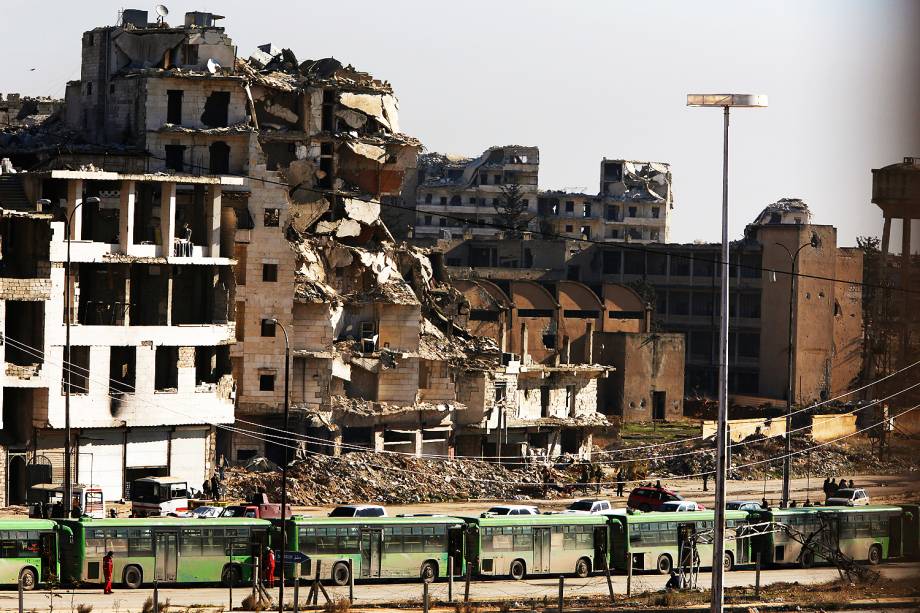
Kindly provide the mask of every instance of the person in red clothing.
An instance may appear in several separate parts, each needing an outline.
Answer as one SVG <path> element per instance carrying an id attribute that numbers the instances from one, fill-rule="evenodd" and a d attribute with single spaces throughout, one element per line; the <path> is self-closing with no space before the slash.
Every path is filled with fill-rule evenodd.
<path id="1" fill-rule="evenodd" d="M 103 573 L 105 581 L 104 594 L 113 594 L 112 585 L 112 580 L 114 564 L 113 561 L 113 552 L 109 550 L 103 559 Z"/>
<path id="2" fill-rule="evenodd" d="M 275 561 L 275 557 L 273 552 L 270 548 L 266 547 L 265 551 L 264 574 L 264 581 L 268 588 L 274 588 Z"/>

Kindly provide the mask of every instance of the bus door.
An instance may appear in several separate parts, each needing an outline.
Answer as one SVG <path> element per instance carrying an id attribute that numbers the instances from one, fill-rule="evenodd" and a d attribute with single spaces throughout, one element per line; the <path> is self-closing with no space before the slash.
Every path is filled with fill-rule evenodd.
<path id="1" fill-rule="evenodd" d="M 453 561 L 453 570 L 455 575 L 459 575 L 464 574 L 463 563 L 464 539 L 464 530 L 462 526 L 448 528 L 447 535 L 448 539 L 447 543 L 448 549 L 448 554 Z"/>
<path id="2" fill-rule="evenodd" d="M 177 541 L 177 532 L 163 532 L 157 531 L 155 535 L 155 580 L 167 582 L 175 582 L 177 575 L 178 554 Z"/>
<path id="3" fill-rule="evenodd" d="M 679 558 L 678 563 L 678 567 L 691 568 L 693 560 L 692 556 L 692 539 L 696 532 L 696 525 L 693 521 L 688 523 L 677 523 L 677 551 Z"/>
<path id="4" fill-rule="evenodd" d="M 381 553 L 382 529 L 378 528 L 369 529 L 365 528 L 361 530 L 361 569 L 360 576 L 363 578 L 379 578 L 381 575 Z"/>
<path id="5" fill-rule="evenodd" d="M 595 526 L 594 531 L 594 560 L 592 566 L 595 569 L 607 569 L 610 565 L 610 558 L 608 555 L 608 530 L 606 525 L 604 526 Z"/>
<path id="6" fill-rule="evenodd" d="M 533 572 L 537 574 L 551 572 L 550 566 L 551 556 L 551 538 L 552 528 L 546 527 L 535 527 L 533 530 L 533 563 L 532 561 Z"/>
<path id="7" fill-rule="evenodd" d="M 40 537 L 41 568 L 39 581 L 44 582 L 50 581 L 51 575 L 55 575 L 59 572 L 55 566 L 55 562 L 58 558 L 57 545 L 57 534 L 54 532 L 41 532 Z"/>
<path id="8" fill-rule="evenodd" d="M 901 557 L 903 555 L 902 544 L 902 519 L 901 515 L 893 515 L 889 517 L 889 544 L 888 557 L 891 558 Z"/>

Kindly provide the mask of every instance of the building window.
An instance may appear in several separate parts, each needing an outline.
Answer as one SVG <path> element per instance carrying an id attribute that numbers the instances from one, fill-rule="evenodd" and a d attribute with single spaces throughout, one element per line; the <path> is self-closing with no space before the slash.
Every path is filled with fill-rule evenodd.
<path id="1" fill-rule="evenodd" d="M 618 239 L 620 234 L 619 229 L 615 228 L 608 228 L 607 231 L 607 238 L 616 239 Z"/>
<path id="2" fill-rule="evenodd" d="M 487 185 L 488 183 L 488 177 L 489 176 L 484 173 L 483 173 L 479 175 L 479 179 L 480 185 Z"/>
<path id="3" fill-rule="evenodd" d="M 427 193 L 425 196 L 425 204 L 431 204 L 432 202 L 433 195 L 431 193 Z"/>
<path id="4" fill-rule="evenodd" d="M 660 216 L 660 207 L 655 206 L 651 208 L 652 218 L 658 219 Z"/>
<path id="5" fill-rule="evenodd" d="M 629 206 L 631 207 L 628 207 L 628 217 L 636 217 L 637 215 L 637 207 L 633 206 Z"/>
<path id="6" fill-rule="evenodd" d="M 591 204 L 586 202 L 583 206 L 583 217 L 587 218 L 591 217 Z"/>
<path id="7" fill-rule="evenodd" d="M 494 185 L 498 185 L 502 183 L 502 175 L 498 174 L 497 174 L 495 175 L 494 176 Z"/>
<path id="8" fill-rule="evenodd" d="M 229 167 L 230 155 L 230 147 L 224 141 L 216 141 L 209 146 L 209 170 L 210 174 L 228 174 L 230 171 Z"/>
<path id="9" fill-rule="evenodd" d="M 259 374 L 259 391 L 274 391 L 275 387 L 275 374 Z"/>
<path id="10" fill-rule="evenodd" d="M 275 337 L 276 327 L 275 322 L 271 319 L 261 319 L 261 337 Z"/>
<path id="11" fill-rule="evenodd" d="M 443 205 L 447 205 L 448 203 L 448 198 L 445 196 L 441 196 L 439 200 L 440 204 Z"/>
<path id="12" fill-rule="evenodd" d="M 573 213 L 575 204 L 574 201 L 566 201 L 565 204 L 565 212 L 568 213 Z"/>
<path id="13" fill-rule="evenodd" d="M 429 226 L 433 225 L 432 224 L 432 217 L 431 215 L 427 215 L 425 216 L 424 217 L 424 225 Z"/>
<path id="14" fill-rule="evenodd" d="M 184 172 L 184 153 L 185 147 L 180 145 L 165 145 L 165 164 L 166 168 L 177 172 Z"/>
<path id="15" fill-rule="evenodd" d="M 447 222 L 446 218 L 442 217 L 440 217 L 439 220 L 439 227 L 445 227 L 447 226 Z"/>
<path id="16" fill-rule="evenodd" d="M 620 274 L 621 253 L 620 251 L 610 250 L 605 250 L 603 253 L 603 258 L 602 265 L 604 274 Z"/>
<path id="17" fill-rule="evenodd" d="M 760 334 L 755 332 L 751 333 L 742 333 L 738 334 L 738 343 L 737 348 L 739 357 L 752 358 L 759 358 L 760 338 Z"/>
<path id="18" fill-rule="evenodd" d="M 475 196 L 472 196 L 468 197 L 468 204 L 473 205 L 475 205 L 477 201 L 476 197 Z"/>
<path id="19" fill-rule="evenodd" d="M 167 90 L 167 115 L 166 122 L 175 125 L 182 125 L 182 112 L 183 90 Z"/>
<path id="20" fill-rule="evenodd" d="M 86 86 L 86 94 L 87 96 L 91 96 L 93 92 L 93 85 L 91 81 L 87 81 Z"/>
<path id="21" fill-rule="evenodd" d="M 658 241 L 660 238 L 660 234 L 659 230 L 650 230 L 649 237 L 650 240 L 654 241 Z"/>
<path id="22" fill-rule="evenodd" d="M 450 201 L 450 205 L 453 206 L 458 206 L 462 205 L 462 203 L 461 196 L 457 195 L 455 195 L 451 197 Z"/>
<path id="23" fill-rule="evenodd" d="M 522 198 L 522 203 L 525 208 L 529 208 L 529 199 L 525 198 L 523 200 Z"/>
<path id="24" fill-rule="evenodd" d="M 217 91 L 212 93 L 206 98 L 201 120 L 204 125 L 214 128 L 228 126 L 229 114 L 230 92 Z"/>
<path id="25" fill-rule="evenodd" d="M 264 227 L 279 227 L 280 223 L 280 210 L 277 208 L 265 208 L 263 216 L 263 223 Z"/>
<path id="26" fill-rule="evenodd" d="M 573 226 L 571 225 L 566 225 L 565 228 L 565 232 L 569 233 L 573 232 Z"/>
<path id="27" fill-rule="evenodd" d="M 605 218 L 609 221 L 620 221 L 619 216 L 619 205 L 608 205 L 606 208 L 606 214 Z"/>
<path id="28" fill-rule="evenodd" d="M 581 226 L 580 231 L 580 232 L 586 239 L 590 239 L 590 227 L 588 226 Z"/>
<path id="29" fill-rule="evenodd" d="M 644 276 L 646 272 L 645 267 L 645 252 L 631 250 L 624 253 L 624 273 L 630 275 Z"/>
<path id="30" fill-rule="evenodd" d="M 638 240 L 642 240 L 642 233 L 640 229 L 636 228 L 629 228 L 627 231 L 630 239 Z"/>
<path id="31" fill-rule="evenodd" d="M 263 263 L 262 268 L 262 278 L 263 282 L 277 282 L 278 265 L 271 263 Z"/>

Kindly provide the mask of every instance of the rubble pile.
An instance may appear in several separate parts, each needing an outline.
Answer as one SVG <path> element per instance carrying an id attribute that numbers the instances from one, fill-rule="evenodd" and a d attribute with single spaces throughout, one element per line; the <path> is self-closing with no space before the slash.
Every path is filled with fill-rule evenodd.
<path id="1" fill-rule="evenodd" d="M 575 480 L 574 469 L 552 468 L 536 465 L 514 469 L 478 460 L 424 460 L 411 457 L 367 452 L 355 452 L 336 457 L 323 455 L 313 455 L 288 465 L 288 500 L 295 505 L 314 505 L 356 502 L 372 502 L 388 504 L 405 504 L 421 502 L 439 502 L 472 499 L 511 499 L 542 496 L 544 471 L 549 471 L 551 486 L 548 491 L 549 496 L 557 495 Z M 281 472 L 259 472 L 238 468 L 229 468 L 226 473 L 227 495 L 233 498 L 248 498 L 263 487 L 273 501 L 280 498 Z"/>

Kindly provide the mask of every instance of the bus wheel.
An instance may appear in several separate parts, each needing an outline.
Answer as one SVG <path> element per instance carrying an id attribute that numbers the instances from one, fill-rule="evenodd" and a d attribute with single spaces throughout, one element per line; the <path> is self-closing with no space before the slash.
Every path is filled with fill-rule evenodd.
<path id="1" fill-rule="evenodd" d="M 878 544 L 874 544 L 869 548 L 868 555 L 868 560 L 869 564 L 873 565 L 877 565 L 881 563 L 882 559 L 882 549 Z"/>
<path id="2" fill-rule="evenodd" d="M 799 563 L 801 568 L 805 569 L 809 569 L 813 567 L 814 563 L 814 554 L 811 550 L 807 550 L 802 552 Z"/>
<path id="3" fill-rule="evenodd" d="M 143 578 L 141 569 L 136 566 L 132 565 L 125 568 L 123 572 L 123 582 L 125 586 L 130 589 L 136 589 L 142 586 Z"/>
<path id="4" fill-rule="evenodd" d="M 726 572 L 732 571 L 734 567 L 734 561 L 732 553 L 726 551 L 723 556 L 723 570 Z"/>
<path id="5" fill-rule="evenodd" d="M 345 586 L 350 584 L 350 571 L 347 563 L 339 561 L 333 566 L 332 573 L 332 579 L 334 584 L 338 586 Z"/>
<path id="6" fill-rule="evenodd" d="M 436 562 L 430 560 L 423 563 L 420 570 L 420 577 L 424 583 L 431 583 L 438 577 L 438 567 Z"/>
<path id="7" fill-rule="evenodd" d="M 665 554 L 661 554 L 658 558 L 656 567 L 659 574 L 669 574 L 672 568 L 672 561 L 669 555 Z"/>
<path id="8" fill-rule="evenodd" d="M 241 568 L 235 564 L 229 564 L 224 567 L 221 577 L 221 581 L 224 587 L 238 586 L 242 584 L 242 575 Z"/>
<path id="9" fill-rule="evenodd" d="M 510 566 L 510 570 L 509 574 L 512 579 L 517 580 L 522 580 L 526 573 L 526 569 L 525 565 L 523 561 L 519 559 L 512 561 Z"/>
<path id="10" fill-rule="evenodd" d="M 31 568 L 25 568 L 20 572 L 19 579 L 19 584 L 25 592 L 35 589 L 37 582 L 36 571 Z"/>
<path id="11" fill-rule="evenodd" d="M 585 558 L 580 558 L 577 562 L 575 568 L 575 575 L 580 578 L 584 578 L 588 577 L 591 571 L 591 566 L 589 561 Z"/>

